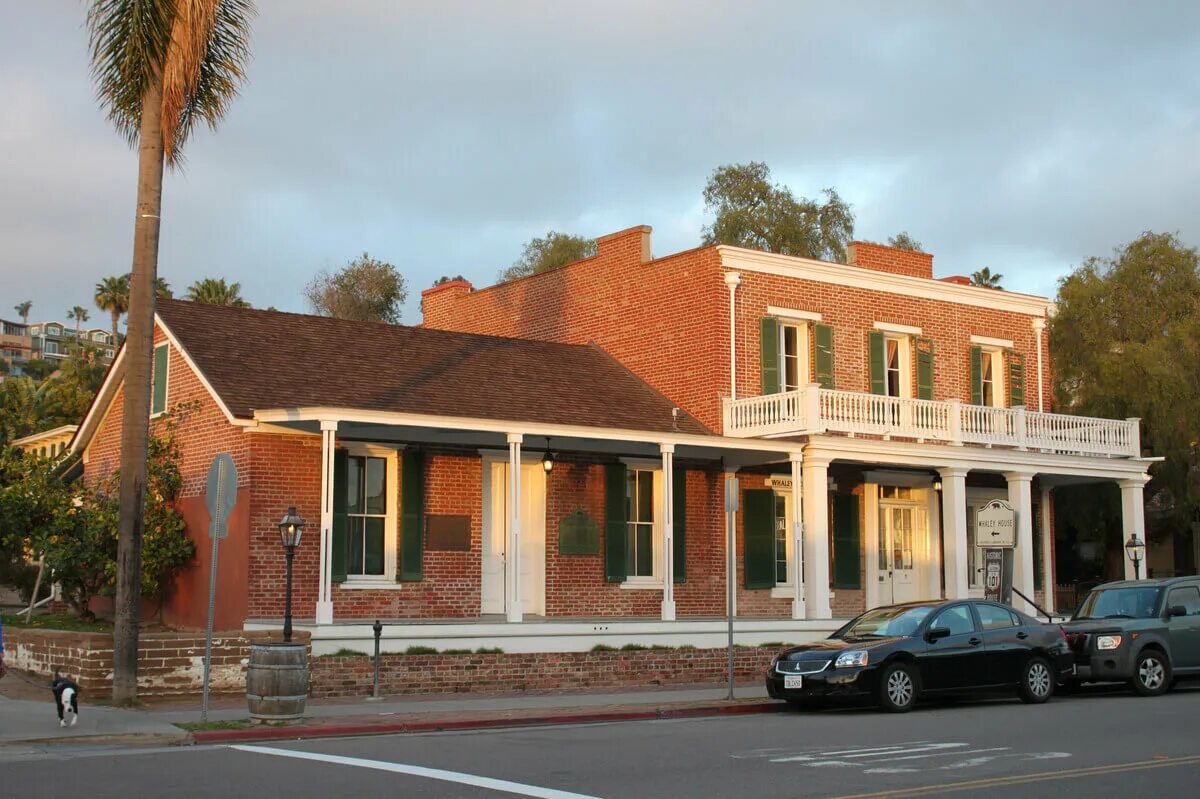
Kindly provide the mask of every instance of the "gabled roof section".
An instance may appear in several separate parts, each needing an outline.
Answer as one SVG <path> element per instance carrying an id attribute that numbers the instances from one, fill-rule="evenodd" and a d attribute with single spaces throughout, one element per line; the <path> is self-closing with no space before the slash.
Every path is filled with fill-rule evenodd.
<path id="1" fill-rule="evenodd" d="M 670 433 L 712 434 L 703 424 L 680 412 L 677 427 L 672 416 L 674 405 L 595 346 L 562 344 L 260 310 L 225 307 L 175 300 L 158 300 L 156 314 L 222 404 L 238 419 L 251 419 L 257 410 L 316 406 Z"/>

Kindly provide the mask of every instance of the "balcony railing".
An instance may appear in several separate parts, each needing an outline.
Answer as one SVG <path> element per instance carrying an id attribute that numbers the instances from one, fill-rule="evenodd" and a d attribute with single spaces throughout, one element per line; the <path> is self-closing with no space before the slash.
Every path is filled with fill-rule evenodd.
<path id="1" fill-rule="evenodd" d="M 955 445 L 972 444 L 1071 454 L 1137 458 L 1140 454 L 1139 419 L 1115 420 L 1034 412 L 1021 408 L 997 408 L 965 404 L 957 400 L 938 401 L 892 397 L 856 392 L 822 389 L 815 385 L 794 391 L 724 401 L 724 434 L 736 437 L 767 437 L 831 432 L 939 442 Z"/>

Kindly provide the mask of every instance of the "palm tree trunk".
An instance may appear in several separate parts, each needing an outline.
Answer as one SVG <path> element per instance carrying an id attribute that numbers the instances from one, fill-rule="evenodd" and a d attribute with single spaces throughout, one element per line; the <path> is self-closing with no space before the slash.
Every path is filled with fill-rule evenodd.
<path id="1" fill-rule="evenodd" d="M 151 392 L 151 364 L 164 155 L 161 121 L 162 79 L 152 81 L 142 100 L 139 136 L 139 172 L 132 272 L 128 309 L 120 467 L 119 514 L 113 662 L 113 702 L 119 705 L 136 701 L 140 607 L 141 555 Z"/>
<path id="2" fill-rule="evenodd" d="M 119 344 L 118 330 L 120 315 L 120 311 L 114 309 L 111 311 L 112 325 L 112 343 L 115 351 Z"/>

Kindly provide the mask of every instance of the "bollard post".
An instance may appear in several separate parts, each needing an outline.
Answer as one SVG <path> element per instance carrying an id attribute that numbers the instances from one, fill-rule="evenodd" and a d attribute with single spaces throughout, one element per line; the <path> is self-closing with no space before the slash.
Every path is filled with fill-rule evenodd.
<path id="1" fill-rule="evenodd" d="M 380 700 L 380 657 L 381 635 L 383 627 L 381 621 L 376 619 L 373 626 L 374 640 L 374 663 L 373 692 L 370 700 Z"/>

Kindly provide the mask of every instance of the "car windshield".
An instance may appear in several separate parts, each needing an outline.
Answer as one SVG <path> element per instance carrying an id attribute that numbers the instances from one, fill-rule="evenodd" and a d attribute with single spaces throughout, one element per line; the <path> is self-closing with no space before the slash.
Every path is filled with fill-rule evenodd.
<path id="1" fill-rule="evenodd" d="M 845 638 L 878 637 L 907 637 L 915 634 L 922 621 L 934 610 L 934 606 L 894 606 L 874 609 L 865 613 L 841 631 L 836 637 Z"/>
<path id="2" fill-rule="evenodd" d="M 1161 590 L 1157 587 L 1131 587 L 1125 588 L 1096 589 L 1090 592 L 1073 618 L 1077 619 L 1138 618 L 1150 618 L 1154 616 Z"/>

